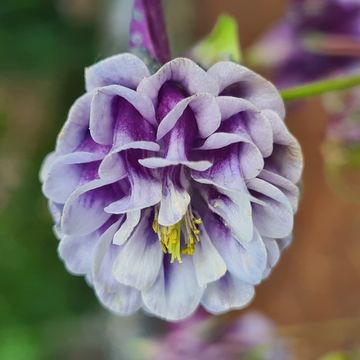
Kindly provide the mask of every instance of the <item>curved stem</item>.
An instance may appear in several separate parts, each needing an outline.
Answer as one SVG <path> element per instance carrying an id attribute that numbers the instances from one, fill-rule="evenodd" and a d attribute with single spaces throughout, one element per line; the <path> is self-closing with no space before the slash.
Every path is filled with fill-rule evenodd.
<path id="1" fill-rule="evenodd" d="M 306 84 L 282 90 L 280 93 L 284 101 L 292 101 L 314 96 L 336 91 L 346 90 L 360 85 L 360 73 L 355 75 L 347 76 L 332 78 L 327 79 Z"/>

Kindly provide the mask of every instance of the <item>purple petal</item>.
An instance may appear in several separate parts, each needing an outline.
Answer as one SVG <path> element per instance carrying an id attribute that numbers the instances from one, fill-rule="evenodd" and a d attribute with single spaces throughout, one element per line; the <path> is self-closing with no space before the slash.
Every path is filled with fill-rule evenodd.
<path id="1" fill-rule="evenodd" d="M 254 296 L 254 287 L 242 281 L 237 279 L 229 273 L 226 273 L 221 279 L 208 285 L 202 298 L 201 302 L 207 311 L 216 314 L 223 313 L 232 309 L 241 309 L 248 305 Z"/>
<path id="2" fill-rule="evenodd" d="M 147 289 L 153 285 L 159 273 L 162 263 L 163 255 L 157 234 L 153 231 L 152 226 L 153 215 L 151 211 L 147 211 L 142 217 L 141 221 L 127 242 L 121 248 L 113 266 L 113 274 L 117 281 L 125 285 L 131 286 L 141 290 Z"/>
<path id="3" fill-rule="evenodd" d="M 89 67 L 85 71 L 86 90 L 91 91 L 97 88 L 112 85 L 121 85 L 135 90 L 141 80 L 150 75 L 149 72 L 145 64 L 135 55 L 124 53 L 125 54 L 116 55 L 105 59 Z"/>
<path id="4" fill-rule="evenodd" d="M 177 122 L 183 114 L 186 108 L 190 107 L 194 115 L 200 137 L 205 138 L 209 136 L 220 126 L 221 118 L 219 109 L 216 100 L 212 95 L 205 93 L 201 94 L 197 94 L 182 100 L 175 105 L 172 109 L 162 120 L 159 125 L 157 133 L 157 140 L 163 138 L 167 133 L 173 129 Z"/>
<path id="5" fill-rule="evenodd" d="M 270 109 L 276 112 L 282 119 L 285 115 L 285 109 L 283 101 L 277 89 L 268 81 L 256 73 L 241 65 L 231 62 L 219 62 L 211 67 L 208 71 L 208 74 L 216 80 L 220 88 L 219 95 L 230 96 L 243 98 L 254 104 L 259 110 Z"/>
<path id="6" fill-rule="evenodd" d="M 130 27 L 130 31 L 129 48 L 134 50 L 147 51 L 151 57 L 161 63 L 164 63 L 170 60 L 170 51 L 166 31 L 164 16 L 162 8 L 161 0 L 135 0 L 133 10 L 133 15 Z"/>
<path id="7" fill-rule="evenodd" d="M 208 169 L 212 166 L 212 163 L 208 161 L 184 161 L 170 160 L 162 158 L 150 157 L 151 158 L 141 159 L 140 158 L 139 163 L 145 167 L 152 169 L 162 168 L 166 167 L 171 166 L 183 165 L 194 170 L 200 171 L 204 171 Z"/>

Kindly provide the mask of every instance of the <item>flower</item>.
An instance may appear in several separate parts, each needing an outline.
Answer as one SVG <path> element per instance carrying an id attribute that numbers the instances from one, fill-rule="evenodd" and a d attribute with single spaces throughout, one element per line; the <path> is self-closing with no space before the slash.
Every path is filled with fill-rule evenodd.
<path id="1" fill-rule="evenodd" d="M 360 3 L 356 0 L 292 0 L 285 17 L 277 24 L 261 39 L 255 45 L 251 51 L 251 58 L 256 62 L 270 67 L 274 70 L 275 80 L 279 86 L 290 86 L 311 81 L 346 70 L 359 63 L 360 45 L 359 39 L 360 35 Z"/>
<path id="2" fill-rule="evenodd" d="M 46 158 L 41 173 L 44 194 L 48 199 L 59 243 L 59 254 L 70 272 L 84 276 L 93 287 L 100 301 L 114 313 L 130 314 L 142 307 L 148 312 L 168 320 L 178 320 L 187 317 L 201 304 L 212 314 L 246 306 L 254 295 L 254 285 L 259 284 L 279 259 L 280 252 L 290 241 L 299 195 L 298 183 L 302 172 L 302 155 L 298 142 L 289 132 L 283 120 L 285 114 L 283 101 L 273 85 L 247 68 L 231 62 L 219 62 L 206 71 L 187 58 L 178 58 L 166 63 L 152 76 L 140 58 L 130 54 L 121 54 L 101 61 L 86 70 L 86 93 L 75 102 L 58 137 L 55 151 Z"/>
<path id="3" fill-rule="evenodd" d="M 290 359 L 290 354 L 286 350 L 283 341 L 277 337 L 274 324 L 264 316 L 258 313 L 252 312 L 231 320 L 229 319 L 220 319 L 204 313 L 197 313 L 188 320 L 180 322 L 174 326 L 164 337 L 159 339 L 155 358 L 158 360 L 210 360 L 225 359 L 229 360 L 242 359 L 262 359 L 273 360 Z"/>

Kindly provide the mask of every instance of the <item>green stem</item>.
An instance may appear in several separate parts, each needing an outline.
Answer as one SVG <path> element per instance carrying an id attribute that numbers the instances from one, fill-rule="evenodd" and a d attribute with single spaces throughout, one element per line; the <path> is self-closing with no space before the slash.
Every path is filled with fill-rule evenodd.
<path id="1" fill-rule="evenodd" d="M 327 79 L 298 86 L 286 89 L 281 91 L 281 95 L 284 101 L 291 101 L 305 98 L 323 94 L 330 92 L 339 91 L 349 89 L 360 85 L 360 75 L 356 73 L 356 75 L 340 77 Z"/>

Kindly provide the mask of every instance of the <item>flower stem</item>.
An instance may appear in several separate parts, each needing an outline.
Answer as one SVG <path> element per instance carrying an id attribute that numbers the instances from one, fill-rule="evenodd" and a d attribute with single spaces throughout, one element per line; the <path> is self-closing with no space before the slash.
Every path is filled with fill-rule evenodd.
<path id="1" fill-rule="evenodd" d="M 281 91 L 281 95 L 284 101 L 292 101 L 314 96 L 324 94 L 330 92 L 339 91 L 349 89 L 360 85 L 360 73 L 355 75 L 347 76 L 332 78 L 310 83 L 302 85 L 289 88 Z"/>

